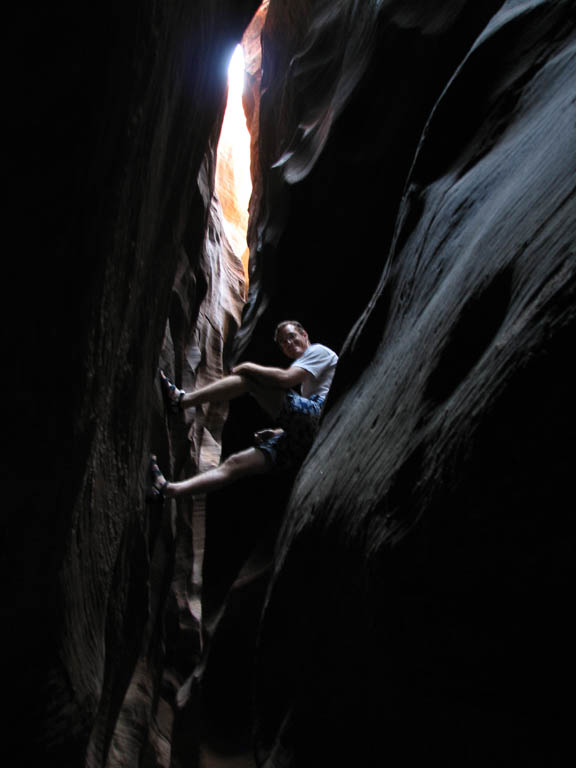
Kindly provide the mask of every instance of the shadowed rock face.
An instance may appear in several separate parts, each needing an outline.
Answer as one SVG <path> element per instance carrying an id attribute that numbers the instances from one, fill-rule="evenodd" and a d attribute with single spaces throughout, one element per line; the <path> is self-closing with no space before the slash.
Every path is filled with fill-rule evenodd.
<path id="1" fill-rule="evenodd" d="M 145 474 L 150 449 L 167 458 L 169 437 L 155 378 L 162 342 L 166 339 L 162 362 L 189 383 L 197 343 L 202 343 L 204 368 L 221 369 L 225 331 L 239 321 L 239 307 L 215 283 L 226 267 L 221 258 L 205 263 L 219 235 L 213 222 L 204 247 L 210 208 L 211 160 L 224 104 L 227 59 L 258 4 L 215 0 L 205 3 L 101 3 L 80 7 L 67 2 L 27 17 L 26 8 L 16 11 L 10 97 L 19 131 L 9 142 L 15 174 L 11 192 L 19 207 L 11 222 L 23 244 L 3 282 L 13 297 L 27 295 L 31 310 L 11 311 L 2 326 L 11 332 L 5 351 L 12 377 L 5 381 L 6 444 L 15 463 L 5 484 L 16 492 L 14 504 L 2 527 L 4 610 L 8 621 L 5 682 L 14 695 L 2 754 L 14 753 L 13 764 L 126 765 L 169 760 L 175 691 L 192 668 L 199 649 L 198 612 L 187 610 L 188 624 L 180 628 L 190 574 L 182 575 L 173 563 L 192 548 L 188 519 L 182 514 L 177 523 L 144 503 Z M 212 324 L 197 322 L 203 300 L 217 294 L 221 311 Z M 185 432 L 180 425 L 178 464 L 193 464 Z M 226 281 L 234 294 L 234 274 Z"/>
<path id="2" fill-rule="evenodd" d="M 25 115 L 14 196 L 26 203 L 16 228 L 27 237 L 27 258 L 13 261 L 14 293 L 27 292 L 29 310 L 7 320 L 11 374 L 6 386 L 6 441 L 18 462 L 5 486 L 17 492 L 2 527 L 8 679 L 18 728 L 7 729 L 21 764 L 112 766 L 195 766 L 201 737 L 233 755 L 247 749 L 256 719 L 257 756 L 268 766 L 409 764 L 433 757 L 458 766 L 559 762 L 571 716 L 561 697 L 574 683 L 570 613 L 575 532 L 568 506 L 571 467 L 566 442 L 574 432 L 574 375 L 567 363 L 574 344 L 575 197 L 574 10 L 570 2 L 316 2 L 272 0 L 263 30 L 261 99 L 255 96 L 252 119 L 259 122 L 250 238 L 253 257 L 250 297 L 239 334 L 242 276 L 230 266 L 212 199 L 213 153 L 224 102 L 225 55 L 239 38 L 258 3 L 101 4 L 87 26 L 72 12 L 47 18 L 30 45 L 42 63 L 23 73 L 37 88 L 17 90 L 17 111 Z M 298 479 L 251 481 L 209 499 L 204 566 L 204 507 L 183 504 L 178 513 L 145 506 L 142 487 L 151 448 L 174 475 L 192 471 L 216 452 L 225 411 L 212 409 L 207 428 L 164 415 L 155 372 L 159 360 L 185 387 L 218 375 L 237 355 L 279 364 L 269 337 L 275 321 L 299 316 L 316 339 L 343 351 L 320 436 Z M 223 435 L 225 453 L 245 445 L 260 417 L 245 404 L 234 405 Z"/>
<path id="3" fill-rule="evenodd" d="M 429 3 L 350 2 L 276 2 L 271 5 L 263 32 L 263 93 L 260 108 L 260 168 L 251 205 L 250 239 L 253 258 L 251 294 L 237 346 L 244 351 L 257 316 L 264 311 L 261 326 L 268 327 L 286 317 L 300 317 L 311 333 L 340 348 L 351 326 L 365 308 L 382 273 L 394 229 L 399 203 L 420 135 L 434 103 L 473 41 L 501 2 L 483 3 L 444 2 L 432 10 Z M 255 356 L 254 340 L 245 354 Z M 274 304 L 265 312 L 270 295 Z"/>
<path id="4" fill-rule="evenodd" d="M 369 764 L 374 754 L 400 765 L 434 757 L 453 765 L 519 764 L 536 757 L 558 763 L 569 746 L 569 717 L 563 692 L 574 683 L 573 634 L 568 606 L 574 580 L 574 521 L 566 506 L 571 494 L 570 443 L 575 426 L 574 375 L 567 360 L 575 339 L 576 248 L 575 16 L 569 3 L 506 3 L 475 42 L 430 114 L 401 204 L 394 241 L 380 286 L 346 344 L 322 432 L 294 487 L 280 543 L 261 636 L 260 733 L 268 765 Z"/>

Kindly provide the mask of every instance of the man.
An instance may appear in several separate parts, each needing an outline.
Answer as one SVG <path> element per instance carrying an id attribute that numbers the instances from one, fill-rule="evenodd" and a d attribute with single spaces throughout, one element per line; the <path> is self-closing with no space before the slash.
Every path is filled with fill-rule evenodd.
<path id="1" fill-rule="evenodd" d="M 158 467 L 155 456 L 151 457 L 150 469 L 151 477 L 150 496 L 165 498 L 208 493 L 247 476 L 297 468 L 305 458 L 316 433 L 323 405 L 333 379 L 338 357 L 331 349 L 320 344 L 311 344 L 306 331 L 298 321 L 284 321 L 277 326 L 274 337 L 285 355 L 294 362 L 287 368 L 268 367 L 249 362 L 242 363 L 235 367 L 230 375 L 192 392 L 179 390 L 161 373 L 165 395 L 173 408 L 189 408 L 205 403 L 227 401 L 247 393 L 252 394 L 261 406 L 278 424 L 278 428 L 265 430 L 256 434 L 256 446 L 232 455 L 217 467 L 180 482 L 168 482 Z M 293 391 L 294 387 L 300 387 L 301 395 Z"/>

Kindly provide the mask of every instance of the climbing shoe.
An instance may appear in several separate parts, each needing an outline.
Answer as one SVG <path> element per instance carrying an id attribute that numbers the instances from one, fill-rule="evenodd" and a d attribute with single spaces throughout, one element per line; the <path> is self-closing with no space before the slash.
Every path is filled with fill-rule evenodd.
<path id="1" fill-rule="evenodd" d="M 162 369 L 159 370 L 163 396 L 167 407 L 174 413 L 178 413 L 180 409 L 180 402 L 186 391 L 177 388 L 173 382 L 166 376 Z"/>
<path id="2" fill-rule="evenodd" d="M 164 493 L 168 482 L 163 475 L 158 465 L 156 455 L 151 455 L 149 460 L 147 498 L 151 501 L 160 501 L 164 500 Z"/>

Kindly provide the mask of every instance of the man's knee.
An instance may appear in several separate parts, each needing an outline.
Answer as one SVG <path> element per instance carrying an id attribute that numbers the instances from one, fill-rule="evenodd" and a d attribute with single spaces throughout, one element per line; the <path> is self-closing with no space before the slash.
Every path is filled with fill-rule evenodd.
<path id="1" fill-rule="evenodd" d="M 250 449 L 241 453 L 233 454 L 226 459 L 221 466 L 229 479 L 234 480 L 245 475 L 264 473 L 267 469 L 267 462 L 265 456 L 261 451 L 254 449 Z"/>
<path id="2" fill-rule="evenodd" d="M 223 462 L 222 468 L 232 477 L 234 477 L 241 473 L 243 464 L 240 454 L 232 454 Z"/>

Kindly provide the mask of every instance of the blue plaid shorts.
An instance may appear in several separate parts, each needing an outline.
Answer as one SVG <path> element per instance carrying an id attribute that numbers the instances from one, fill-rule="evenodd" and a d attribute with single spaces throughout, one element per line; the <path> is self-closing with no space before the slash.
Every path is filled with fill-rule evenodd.
<path id="1" fill-rule="evenodd" d="M 320 417 L 325 398 L 319 395 L 306 398 L 290 390 L 285 396 L 282 408 L 276 420 L 277 425 L 284 429 L 284 433 L 271 437 L 255 447 L 262 450 L 270 461 L 274 470 L 287 470 L 299 467 L 308 453 L 318 429 Z"/>

